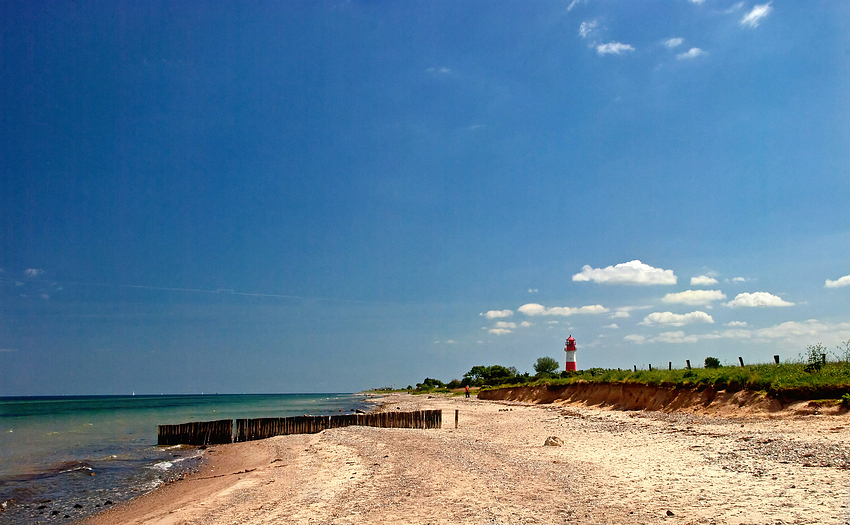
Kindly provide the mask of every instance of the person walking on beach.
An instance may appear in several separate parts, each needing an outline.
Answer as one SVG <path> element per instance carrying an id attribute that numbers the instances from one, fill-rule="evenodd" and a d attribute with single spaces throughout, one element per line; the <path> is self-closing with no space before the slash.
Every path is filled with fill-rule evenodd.
<path id="1" fill-rule="evenodd" d="M 468 385 L 466 385 L 465 388 L 465 397 L 468 398 L 470 397 L 470 390 Z"/>

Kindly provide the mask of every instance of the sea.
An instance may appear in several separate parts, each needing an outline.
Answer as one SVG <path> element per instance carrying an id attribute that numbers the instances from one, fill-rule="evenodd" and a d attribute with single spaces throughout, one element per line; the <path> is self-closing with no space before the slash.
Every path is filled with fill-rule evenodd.
<path id="1" fill-rule="evenodd" d="M 25 397 L 0 397 L 0 524 L 68 523 L 148 492 L 197 468 L 202 460 L 204 448 L 192 446 L 157 446 L 158 425 L 227 419 L 339 414 L 367 408 L 369 399 L 355 394 L 244 394 L 240 395 L 160 395 Z"/>

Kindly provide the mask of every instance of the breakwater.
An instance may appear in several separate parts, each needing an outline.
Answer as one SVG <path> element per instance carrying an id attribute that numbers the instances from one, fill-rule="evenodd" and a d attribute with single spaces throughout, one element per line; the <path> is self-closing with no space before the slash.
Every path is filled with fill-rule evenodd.
<path id="1" fill-rule="evenodd" d="M 204 422 L 196 422 L 177 425 L 159 425 L 158 438 L 158 445 L 176 445 L 181 444 L 200 445 L 221 444 L 256 440 L 281 435 L 317 433 L 327 429 L 351 426 L 364 426 L 388 428 L 434 429 L 442 426 L 442 410 L 422 410 L 410 412 L 384 412 L 368 414 L 352 414 L 325 416 L 302 416 L 274 418 L 236 419 L 236 433 L 233 434 L 233 420 L 223 420 Z"/>

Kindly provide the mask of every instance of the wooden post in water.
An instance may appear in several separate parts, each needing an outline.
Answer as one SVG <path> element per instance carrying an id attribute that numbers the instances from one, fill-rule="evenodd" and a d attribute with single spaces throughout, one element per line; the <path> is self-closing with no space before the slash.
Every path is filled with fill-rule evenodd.
<path id="1" fill-rule="evenodd" d="M 739 361 L 741 367 L 744 367 L 744 363 L 742 357 L 738 356 L 740 357 L 738 357 Z"/>

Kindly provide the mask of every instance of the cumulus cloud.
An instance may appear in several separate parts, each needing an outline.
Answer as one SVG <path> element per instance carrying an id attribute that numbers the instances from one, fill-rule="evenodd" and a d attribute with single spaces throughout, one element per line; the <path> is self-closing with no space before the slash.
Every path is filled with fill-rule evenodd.
<path id="1" fill-rule="evenodd" d="M 533 324 L 527 321 L 524 321 L 520 323 L 521 328 L 522 327 L 529 327 L 533 326 Z"/>
<path id="2" fill-rule="evenodd" d="M 707 313 L 700 311 L 695 311 L 687 314 L 677 314 L 670 312 L 654 312 L 645 317 L 643 321 L 638 324 L 645 325 L 657 325 L 680 326 L 696 323 L 714 323 L 713 318 Z"/>
<path id="3" fill-rule="evenodd" d="M 583 266 L 582 271 L 572 276 L 572 280 L 581 282 L 590 281 L 606 284 L 649 285 L 669 285 L 676 284 L 677 279 L 672 270 L 665 270 L 647 265 L 637 260 L 602 268 L 593 268 L 589 265 Z"/>
<path id="4" fill-rule="evenodd" d="M 692 344 L 702 340 L 733 339 L 751 339 L 751 333 L 746 330 L 727 330 L 723 331 L 717 331 L 705 334 L 687 334 L 683 331 L 670 331 L 660 333 L 653 337 L 649 338 L 639 335 L 631 335 L 624 338 L 626 340 L 637 344 L 650 343 L 683 344 Z"/>
<path id="5" fill-rule="evenodd" d="M 795 303 L 785 301 L 779 297 L 766 292 L 755 292 L 753 293 L 744 293 L 738 294 L 732 301 L 723 304 L 729 308 L 749 307 L 776 307 L 793 306 Z"/>
<path id="6" fill-rule="evenodd" d="M 738 283 L 739 282 L 747 282 L 747 279 L 743 277 L 735 277 L 730 281 Z"/>
<path id="7" fill-rule="evenodd" d="M 753 28 L 758 27 L 763 18 L 764 18 L 772 11 L 771 2 L 767 2 L 769 3 L 754 6 L 748 13 L 744 15 L 740 21 L 740 26 Z"/>
<path id="8" fill-rule="evenodd" d="M 529 288 L 528 291 L 528 293 L 537 293 L 538 291 L 538 289 L 536 288 L 533 289 Z"/>
<path id="9" fill-rule="evenodd" d="M 429 73 L 434 74 L 447 74 L 451 73 L 451 69 L 450 69 L 446 67 L 430 67 L 425 70 Z"/>
<path id="10" fill-rule="evenodd" d="M 44 270 L 40 269 L 27 269 L 23 272 L 27 278 L 34 278 L 39 276 L 44 273 Z"/>
<path id="11" fill-rule="evenodd" d="M 616 323 L 612 323 L 612 324 L 604 326 L 602 327 L 604 328 L 615 329 L 619 329 L 619 327 Z"/>
<path id="12" fill-rule="evenodd" d="M 495 335 L 503 335 L 508 334 L 513 332 L 509 329 L 493 328 L 494 329 L 489 329 L 488 332 Z"/>
<path id="13" fill-rule="evenodd" d="M 718 280 L 709 276 L 701 275 L 703 276 L 692 277 L 690 281 L 690 286 L 708 286 L 718 284 Z"/>
<path id="14" fill-rule="evenodd" d="M 579 307 L 548 307 L 535 303 L 529 303 L 518 308 L 519 312 L 529 316 L 535 316 L 539 315 L 546 316 L 570 316 L 576 314 L 601 314 L 611 311 L 601 305 L 591 305 Z"/>
<path id="15" fill-rule="evenodd" d="M 707 52 L 699 48 L 693 47 L 686 52 L 682 53 L 676 55 L 677 60 L 684 60 L 693 59 L 708 54 Z"/>
<path id="16" fill-rule="evenodd" d="M 842 277 L 835 281 L 828 279 L 826 279 L 824 288 L 838 288 L 846 286 L 850 286 L 850 275 Z"/>
<path id="17" fill-rule="evenodd" d="M 600 44 L 596 45 L 596 50 L 599 55 L 604 55 L 609 54 L 618 55 L 622 54 L 626 52 L 630 52 L 635 51 L 634 47 L 628 44 L 624 44 L 619 42 L 608 42 L 610 43 Z"/>
<path id="18" fill-rule="evenodd" d="M 508 329 L 514 329 L 516 328 L 516 324 L 517 323 L 500 321 L 495 323 L 495 328 Z"/>
<path id="19" fill-rule="evenodd" d="M 850 322 L 838 323 L 826 323 L 815 319 L 811 319 L 803 322 L 790 321 L 755 331 L 755 336 L 767 340 L 784 339 L 802 344 L 809 344 L 814 340 L 824 341 L 831 345 L 850 338 Z"/>
<path id="20" fill-rule="evenodd" d="M 504 310 L 491 310 L 487 312 L 478 315 L 483 316 L 488 319 L 501 318 L 511 317 L 514 312 L 508 309 Z"/>
<path id="21" fill-rule="evenodd" d="M 579 35 L 583 38 L 588 38 L 595 31 L 598 26 L 598 22 L 595 20 L 590 21 L 585 21 L 581 23 L 579 30 Z"/>
<path id="22" fill-rule="evenodd" d="M 725 326 L 734 327 L 746 327 L 748 323 L 741 321 L 731 321 L 726 323 L 725 322 Z"/>
<path id="23" fill-rule="evenodd" d="M 674 38 L 670 38 L 664 41 L 663 43 L 667 48 L 672 49 L 680 45 L 684 42 L 684 38 L 675 37 Z"/>
<path id="24" fill-rule="evenodd" d="M 705 305 L 715 301 L 726 299 L 726 295 L 719 290 L 688 290 L 683 292 L 666 294 L 662 301 L 669 304 Z"/>

